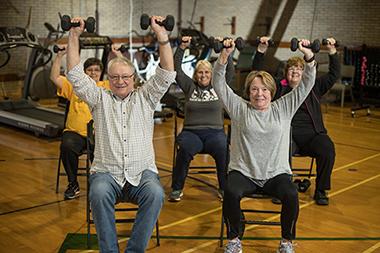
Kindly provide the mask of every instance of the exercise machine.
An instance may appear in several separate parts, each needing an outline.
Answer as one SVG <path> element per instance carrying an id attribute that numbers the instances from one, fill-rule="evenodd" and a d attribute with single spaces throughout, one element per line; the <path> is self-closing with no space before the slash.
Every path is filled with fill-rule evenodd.
<path id="1" fill-rule="evenodd" d="M 40 44 L 35 36 L 24 28 L 18 27 L 0 27 L 0 51 L 6 51 L 18 47 L 27 47 L 31 49 L 24 81 L 23 93 L 20 99 L 16 101 L 6 100 L 0 102 L 0 123 L 2 123 L 33 132 L 37 136 L 43 135 L 49 137 L 55 137 L 59 135 L 63 128 L 64 113 L 63 111 L 46 108 L 38 105 L 30 99 L 29 94 L 30 85 L 33 73 L 38 67 L 46 65 L 50 60 L 52 55 L 50 50 L 46 49 Z M 38 60 L 41 55 L 47 55 L 46 59 L 43 62 Z"/>

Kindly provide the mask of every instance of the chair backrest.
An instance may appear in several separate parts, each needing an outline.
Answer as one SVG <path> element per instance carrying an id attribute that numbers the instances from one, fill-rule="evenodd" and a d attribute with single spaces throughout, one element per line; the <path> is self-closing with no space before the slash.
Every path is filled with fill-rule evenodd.
<path id="1" fill-rule="evenodd" d="M 354 80 L 355 70 L 355 66 L 349 65 L 341 65 L 341 83 L 344 83 L 348 78 L 351 85 L 353 80 Z"/>
<path id="2" fill-rule="evenodd" d="M 95 143 L 95 137 L 94 133 L 93 120 L 91 119 L 87 124 L 87 139 L 86 137 L 87 145 L 87 149 L 88 153 L 90 150 L 89 150 L 92 144 L 93 147 Z"/>
<path id="3" fill-rule="evenodd" d="M 253 56 L 255 52 L 255 48 L 251 46 L 247 46 L 243 48 L 239 55 L 236 66 L 234 67 L 237 69 L 251 69 Z"/>
<path id="4" fill-rule="evenodd" d="M 93 161 L 94 157 L 95 138 L 93 123 L 93 122 L 92 118 L 87 124 L 87 128 L 86 145 L 86 152 L 87 156 L 86 161 L 86 167 L 88 170 Z"/>
<path id="5" fill-rule="evenodd" d="M 66 125 L 67 119 L 69 111 L 70 105 L 70 100 L 66 100 L 65 106 L 64 121 L 63 125 L 65 129 Z"/>

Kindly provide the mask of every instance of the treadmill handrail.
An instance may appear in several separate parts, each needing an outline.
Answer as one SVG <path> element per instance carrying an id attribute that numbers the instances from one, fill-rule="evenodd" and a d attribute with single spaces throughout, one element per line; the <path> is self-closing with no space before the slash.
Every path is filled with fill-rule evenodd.
<path id="1" fill-rule="evenodd" d="M 19 47 L 23 47 L 36 48 L 42 50 L 44 50 L 44 48 L 40 45 L 28 42 L 7 42 L 7 43 L 0 45 L 0 51 L 7 50 L 7 49 L 11 49 Z"/>

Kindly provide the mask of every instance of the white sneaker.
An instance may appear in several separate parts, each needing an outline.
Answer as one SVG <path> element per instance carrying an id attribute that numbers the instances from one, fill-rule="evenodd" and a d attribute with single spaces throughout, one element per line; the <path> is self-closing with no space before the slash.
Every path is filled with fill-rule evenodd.
<path id="1" fill-rule="evenodd" d="M 225 253 L 242 253 L 242 247 L 241 242 L 239 238 L 235 238 L 235 239 L 229 241 L 226 246 L 224 252 Z"/>
<path id="2" fill-rule="evenodd" d="M 281 240 L 280 243 L 279 247 L 277 251 L 277 253 L 295 253 L 292 242 L 291 241 Z"/>

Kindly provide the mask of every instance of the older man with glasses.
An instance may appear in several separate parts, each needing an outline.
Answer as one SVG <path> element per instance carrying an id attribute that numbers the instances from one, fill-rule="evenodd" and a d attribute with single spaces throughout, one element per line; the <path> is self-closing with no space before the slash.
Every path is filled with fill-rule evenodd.
<path id="1" fill-rule="evenodd" d="M 96 86 L 94 81 L 87 76 L 80 67 L 79 46 L 79 37 L 84 29 L 84 22 L 82 18 L 74 18 L 71 22 L 80 23 L 80 27 L 72 27 L 68 39 L 68 55 L 67 59 L 68 71 L 68 78 L 73 85 L 75 93 L 88 104 L 94 119 L 95 139 L 95 146 L 94 161 L 91 168 L 89 196 L 92 213 L 97 232 L 100 252 L 119 252 L 115 221 L 115 214 L 114 205 L 119 202 L 126 201 L 138 204 L 138 210 L 130 238 L 125 252 L 144 252 L 146 248 L 164 201 L 164 192 L 159 180 L 158 171 L 156 165 L 153 145 L 154 111 L 161 98 L 169 87 L 175 80 L 176 74 L 174 70 L 173 55 L 167 32 L 164 27 L 157 24 L 162 22 L 164 18 L 160 16 L 152 16 L 151 21 L 151 27 L 155 33 L 159 44 L 160 62 L 155 74 L 142 86 L 136 89 L 134 87 L 135 82 L 134 77 L 135 70 L 131 62 L 121 57 L 114 58 L 108 64 L 108 74 L 110 82 L 110 91 L 106 90 Z"/>

